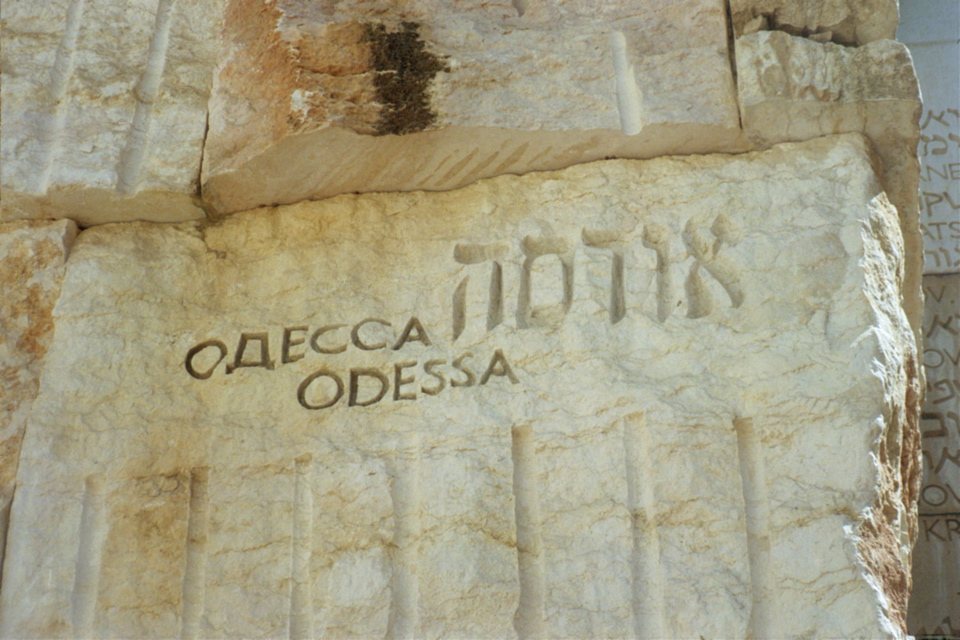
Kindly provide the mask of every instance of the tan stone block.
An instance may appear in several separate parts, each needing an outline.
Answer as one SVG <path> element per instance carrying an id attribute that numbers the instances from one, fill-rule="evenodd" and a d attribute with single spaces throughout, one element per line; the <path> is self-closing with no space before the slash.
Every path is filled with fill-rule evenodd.
<path id="1" fill-rule="evenodd" d="M 734 30 L 736 37 L 762 30 L 777 30 L 823 42 L 830 41 L 846 45 L 860 45 L 882 39 L 894 39 L 899 17 L 898 0 L 731 0 L 730 5 Z"/>
<path id="2" fill-rule="evenodd" d="M 71 255 L 57 312 L 57 328 L 23 448 L 0 602 L 0 635 L 117 637 L 386 636 L 427 637 L 903 637 L 909 552 L 915 538 L 919 378 L 912 334 L 900 303 L 904 255 L 895 214 L 874 171 L 869 144 L 859 135 L 782 145 L 761 153 L 597 162 L 554 172 L 494 178 L 451 192 L 347 195 L 319 202 L 247 212 L 213 223 L 104 225 L 82 232 Z"/>
<path id="3" fill-rule="evenodd" d="M 53 308 L 59 297 L 65 262 L 76 234 L 76 226 L 71 221 L 13 222 L 0 224 L 0 280 L 3 284 L 3 294 L 0 298 L 0 574 L 3 566 L 6 537 L 22 441 L 32 404 L 37 392 L 47 350 L 53 338 Z"/>
<path id="4" fill-rule="evenodd" d="M 3 219 L 69 217 L 83 225 L 129 220 L 180 221 L 205 217 L 198 203 L 200 165 L 221 14 L 220 1 L 135 0 L 118 3 L 110 0 L 6 0 L 2 9 L 3 81 L 2 85 L 3 125 L 1 134 Z"/>
<path id="5" fill-rule="evenodd" d="M 923 241 L 920 233 L 918 192 L 920 169 L 917 153 L 921 107 L 919 89 L 908 51 L 903 44 L 883 39 L 857 48 L 817 42 L 775 31 L 754 33 L 736 40 L 739 97 L 744 131 L 755 144 L 762 148 L 778 142 L 806 140 L 837 133 L 862 132 L 871 140 L 878 159 L 884 188 L 900 215 L 902 236 L 906 252 L 904 292 L 906 310 L 919 341 L 923 312 L 921 281 L 923 270 Z"/>
<path id="6" fill-rule="evenodd" d="M 267 5 L 257 0 L 234 0 L 228 5 L 218 75 L 212 99 L 203 174 L 204 199 L 219 213 L 353 192 L 453 189 L 485 177 L 558 168 L 607 157 L 650 157 L 659 155 L 743 150 L 728 52 L 725 8 L 719 0 L 530 3 L 441 1 L 312 3 L 286 0 Z"/>

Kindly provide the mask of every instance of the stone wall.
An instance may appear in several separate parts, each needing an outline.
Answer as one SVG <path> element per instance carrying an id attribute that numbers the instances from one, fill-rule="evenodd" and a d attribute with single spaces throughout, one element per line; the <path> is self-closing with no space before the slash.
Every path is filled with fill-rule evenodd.
<path id="1" fill-rule="evenodd" d="M 895 40 L 896 3 L 685 0 L 442 1 L 72 0 L 44 3 L 9 0 L 2 6 L 3 69 L 0 266 L 14 293 L 3 307 L 7 423 L 1 422 L 4 558 L 0 580 L 0 637 L 906 637 L 912 546 L 933 512 L 918 520 L 922 340 L 938 322 L 923 317 L 918 142 L 925 142 L 917 82 L 908 50 Z M 949 305 L 957 284 L 943 281 L 937 301 Z"/>
<path id="2" fill-rule="evenodd" d="M 960 5 L 954 2 L 903 3 L 899 36 L 909 45 L 925 99 L 919 148 L 922 167 L 920 187 L 920 216 L 924 247 L 924 290 L 926 304 L 923 328 L 926 393 L 922 416 L 924 476 L 920 494 L 920 515 L 921 531 L 914 554 L 915 589 L 911 603 L 908 629 L 918 637 L 960 637 L 960 493 L 956 489 L 960 484 L 960 348 L 960 226 L 960 74 Z"/>

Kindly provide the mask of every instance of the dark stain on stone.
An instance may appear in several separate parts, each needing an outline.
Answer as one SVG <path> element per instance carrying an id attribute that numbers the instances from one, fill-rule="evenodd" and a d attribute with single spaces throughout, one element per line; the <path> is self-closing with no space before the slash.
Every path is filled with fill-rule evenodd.
<path id="1" fill-rule="evenodd" d="M 448 67 L 434 54 L 426 50 L 425 43 L 419 38 L 419 23 L 405 21 L 401 23 L 399 30 L 391 32 L 382 24 L 369 24 L 365 26 L 365 34 L 370 44 L 375 72 L 374 84 L 378 99 L 383 105 L 376 129 L 379 134 L 406 134 L 424 130 L 435 122 L 437 115 L 431 108 L 427 90 L 431 81 L 440 71 L 449 72 Z"/>

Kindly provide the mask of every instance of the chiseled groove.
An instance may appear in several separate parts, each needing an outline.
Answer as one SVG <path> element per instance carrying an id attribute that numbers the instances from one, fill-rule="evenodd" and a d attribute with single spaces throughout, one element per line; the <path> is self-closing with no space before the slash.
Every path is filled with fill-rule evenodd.
<path id="1" fill-rule="evenodd" d="M 516 541 L 518 557 L 519 601 L 514 620 L 514 626 L 521 640 L 545 637 L 544 612 L 545 580 L 543 561 L 541 518 L 538 485 L 539 481 L 535 460 L 535 448 L 532 429 L 529 425 L 512 427 L 513 486 L 515 501 Z"/>
<path id="2" fill-rule="evenodd" d="M 416 638 L 419 634 L 419 542 L 421 530 L 420 462 L 419 445 L 412 437 L 404 441 L 399 451 L 392 473 L 391 497 L 395 516 L 393 569 L 391 581 L 391 605 L 387 634 L 387 638 Z"/>
<path id="3" fill-rule="evenodd" d="M 748 558 L 750 570 L 752 601 L 748 630 L 748 638 L 770 638 L 772 632 L 770 616 L 770 560 L 769 507 L 764 462 L 760 441 L 751 418 L 737 418 L 733 421 L 737 436 L 739 464 L 745 508 Z"/>
<path id="4" fill-rule="evenodd" d="M 75 53 L 84 10 L 84 0 L 72 0 L 67 12 L 64 31 L 59 43 L 50 75 L 48 90 L 50 102 L 50 111 L 44 121 L 39 138 L 39 165 L 34 184 L 34 191 L 39 194 L 45 194 L 48 188 L 54 160 L 66 119 L 66 95 L 74 70 Z"/>
<path id="5" fill-rule="evenodd" d="M 207 555 L 207 545 L 209 522 L 209 496 L 208 492 L 209 468 L 199 467 L 191 470 L 189 514 L 186 544 L 185 564 L 182 588 L 182 605 L 181 638 L 185 640 L 191 640 L 198 637 L 205 604 L 205 575 Z"/>
<path id="6" fill-rule="evenodd" d="M 103 546 L 106 535 L 106 515 L 105 510 L 106 479 L 103 473 L 96 473 L 88 476 L 85 483 L 85 493 L 82 507 L 78 549 L 74 583 L 71 599 L 71 617 L 73 636 L 78 639 L 93 637 L 93 624 L 97 601 Z"/>
<path id="7" fill-rule="evenodd" d="M 656 516 L 656 509 L 651 470 L 648 430 L 644 413 L 639 413 L 627 417 L 623 423 L 624 450 L 626 460 L 628 509 L 630 513 L 633 548 L 631 563 L 632 577 L 632 607 L 634 618 L 634 635 L 638 638 L 656 638 L 667 637 L 663 630 L 663 572 L 660 560 L 660 547 Z"/>
<path id="8" fill-rule="evenodd" d="M 311 562 L 313 531 L 312 454 L 307 453 L 295 458 L 295 478 L 292 541 L 291 584 L 289 619 L 289 635 L 291 639 L 314 638 Z"/>
<path id="9" fill-rule="evenodd" d="M 134 117 L 128 135 L 127 143 L 121 155 L 117 169 L 118 181 L 117 189 L 118 193 L 125 196 L 135 193 L 140 183 L 154 109 L 154 105 L 163 76 L 169 44 L 171 26 L 176 0 L 159 0 L 152 37 L 149 46 L 146 65 L 135 92 L 137 102 Z"/>
<path id="10" fill-rule="evenodd" d="M 622 132 L 626 135 L 634 135 L 640 132 L 642 128 L 641 109 L 641 93 L 636 81 L 632 66 L 629 62 L 625 35 L 619 31 L 611 33 L 610 40 L 614 68 L 617 105 L 620 118 Z"/>

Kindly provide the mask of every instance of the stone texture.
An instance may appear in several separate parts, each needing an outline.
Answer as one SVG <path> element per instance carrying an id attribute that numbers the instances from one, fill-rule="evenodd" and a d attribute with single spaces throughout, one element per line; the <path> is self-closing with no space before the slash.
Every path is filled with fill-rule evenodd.
<path id="1" fill-rule="evenodd" d="M 448 193 L 364 194 L 239 214 L 214 224 L 98 226 L 80 234 L 67 267 L 54 338 L 24 444 L 0 602 L 3 637 L 305 637 L 309 636 L 502 637 L 903 637 L 910 548 L 916 535 L 918 376 L 912 334 L 900 304 L 904 254 L 895 211 L 881 189 L 867 141 L 849 134 L 740 155 L 606 161 L 521 177 L 503 176 Z"/>
<path id="2" fill-rule="evenodd" d="M 0 299 L 0 428 L 0 576 L 3 568 L 5 544 L 23 434 L 33 401 L 36 395 L 46 353 L 53 336 L 53 307 L 59 296 L 65 261 L 76 233 L 76 226 L 70 221 L 52 222 L 14 222 L 0 224 L 0 280 L 3 284 L 3 295 Z"/>
<path id="3" fill-rule="evenodd" d="M 924 276 L 926 311 L 924 325 L 924 362 L 926 374 L 926 393 L 922 416 L 924 473 L 920 497 L 920 533 L 914 553 L 914 589 L 910 603 L 910 632 L 918 636 L 955 635 L 960 631 L 960 274 Z"/>
<path id="4" fill-rule="evenodd" d="M 753 142 L 762 148 L 778 142 L 811 139 L 825 135 L 848 132 L 862 132 L 871 140 L 881 164 L 880 173 L 885 191 L 899 212 L 904 245 L 910 258 L 905 261 L 904 304 L 919 343 L 923 312 L 921 290 L 923 242 L 918 223 L 919 163 L 917 157 L 921 108 L 919 89 L 908 50 L 901 44 L 886 39 L 855 48 L 818 42 L 780 32 L 760 32 L 736 39 L 736 45 L 739 97 L 744 130 Z"/>
<path id="5" fill-rule="evenodd" d="M 599 3 L 576 0 L 549 3 L 499 0 L 483 3 L 443 0 L 340 2 L 233 0 L 228 4 L 218 73 L 210 107 L 210 128 L 203 169 L 203 196 L 218 213 L 352 192 L 453 189 L 487 176 L 558 168 L 607 157 L 651 157 L 656 155 L 743 150 L 729 55 L 724 3 L 719 0 L 653 0 Z"/>
<path id="6" fill-rule="evenodd" d="M 221 0 L 131 0 L 120 3 L 109 0 L 4 0 L 2 10 L 3 78 L 2 82 L 1 191 L 4 219 L 69 217 L 83 225 L 124 220 L 189 220 L 204 217 L 197 200 L 208 96 L 213 78 Z"/>
<path id="7" fill-rule="evenodd" d="M 729 0 L 734 33 L 737 37 L 761 30 L 777 30 L 823 42 L 830 41 L 846 45 L 860 45 L 882 39 L 892 39 L 897 29 L 898 19 L 898 0 Z"/>

